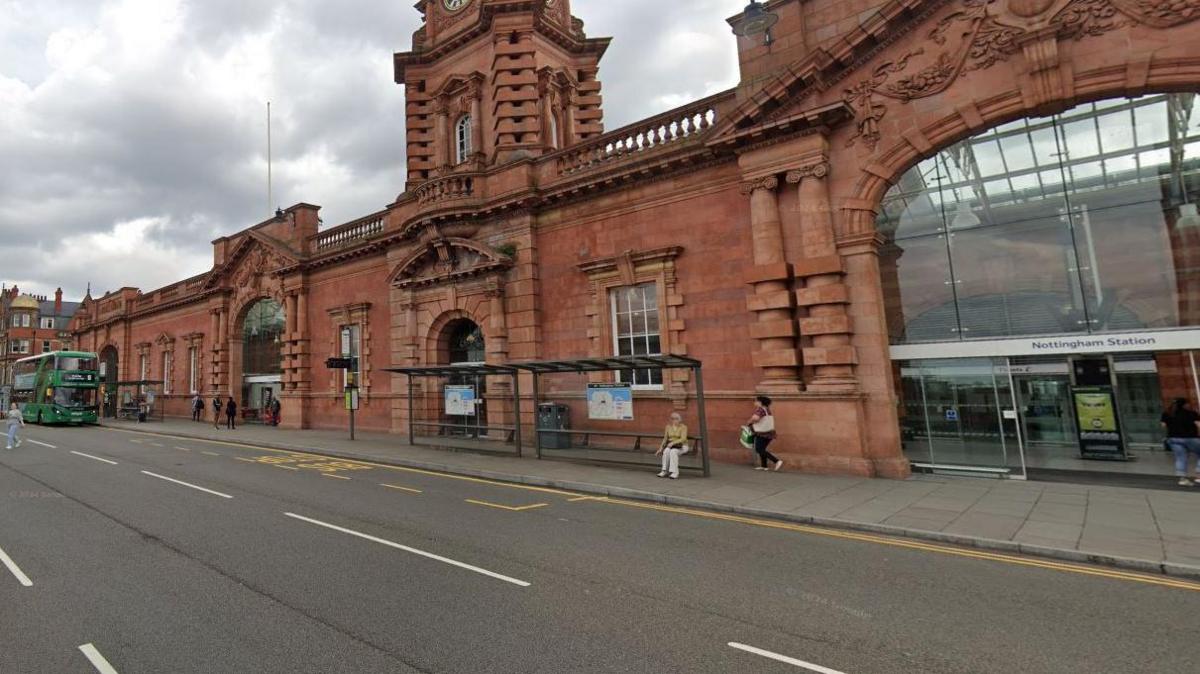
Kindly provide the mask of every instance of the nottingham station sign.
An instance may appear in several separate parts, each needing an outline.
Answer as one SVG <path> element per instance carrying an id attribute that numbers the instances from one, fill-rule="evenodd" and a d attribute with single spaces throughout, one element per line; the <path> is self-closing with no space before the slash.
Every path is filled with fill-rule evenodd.
<path id="1" fill-rule="evenodd" d="M 1060 355 L 1168 351 L 1181 351 L 1200 349 L 1200 329 L 1182 329 L 1178 330 L 1117 333 L 1098 335 L 1064 336 L 946 342 L 899 345 L 889 347 L 892 360 L 904 360 L 1043 355 Z"/>

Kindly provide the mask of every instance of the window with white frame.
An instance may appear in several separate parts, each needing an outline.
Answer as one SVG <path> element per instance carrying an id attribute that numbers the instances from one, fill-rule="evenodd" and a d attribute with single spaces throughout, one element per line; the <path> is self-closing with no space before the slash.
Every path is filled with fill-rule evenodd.
<path id="1" fill-rule="evenodd" d="M 171 380 L 172 352 L 168 351 L 162 352 L 162 376 L 163 386 L 162 390 L 164 395 L 168 395 L 172 393 Z"/>
<path id="2" fill-rule="evenodd" d="M 30 340 L 11 340 L 9 346 L 9 353 L 14 354 L 30 354 Z"/>
<path id="3" fill-rule="evenodd" d="M 42 349 L 41 353 L 47 353 L 52 351 L 51 344 L 50 340 L 43 340 L 42 345 Z"/>
<path id="4" fill-rule="evenodd" d="M 455 137 L 456 145 L 456 163 L 461 163 L 467 160 L 473 151 L 472 144 L 472 120 L 470 115 L 465 115 L 459 119 L 456 125 Z"/>
<path id="5" fill-rule="evenodd" d="M 361 387 L 362 383 L 361 378 L 362 369 L 361 354 L 361 326 L 356 323 L 341 326 L 341 356 L 345 358 L 354 358 L 356 364 L 353 370 L 355 384 Z M 343 370 L 343 387 L 349 383 L 348 374 L 351 370 Z"/>
<path id="6" fill-rule="evenodd" d="M 661 355 L 661 339 L 657 284 L 652 282 L 612 289 L 610 293 L 614 355 L 621 356 Z M 631 384 L 635 387 L 650 388 L 660 388 L 663 383 L 662 371 L 658 369 L 643 369 L 630 372 L 618 372 L 618 381 Z"/>
<path id="7" fill-rule="evenodd" d="M 40 320 L 40 327 L 43 329 L 55 329 L 55 319 L 52 317 L 45 317 Z"/>
<path id="8" fill-rule="evenodd" d="M 198 369 L 199 365 L 199 356 L 197 347 L 194 346 L 189 348 L 188 352 L 189 366 L 189 393 L 194 394 L 199 393 L 199 373 Z"/>

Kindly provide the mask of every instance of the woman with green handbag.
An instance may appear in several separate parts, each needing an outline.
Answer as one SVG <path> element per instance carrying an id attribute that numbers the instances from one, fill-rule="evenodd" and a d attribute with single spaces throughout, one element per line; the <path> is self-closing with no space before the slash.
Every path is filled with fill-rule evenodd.
<path id="1" fill-rule="evenodd" d="M 754 434 L 754 447 L 762 465 L 754 469 L 759 470 L 771 470 L 778 471 L 784 462 L 768 451 L 767 447 L 776 436 L 774 415 L 769 410 L 772 402 L 768 396 L 760 395 L 756 397 L 757 406 L 747 425 Z M 768 468 L 768 461 L 774 463 L 773 468 Z"/>

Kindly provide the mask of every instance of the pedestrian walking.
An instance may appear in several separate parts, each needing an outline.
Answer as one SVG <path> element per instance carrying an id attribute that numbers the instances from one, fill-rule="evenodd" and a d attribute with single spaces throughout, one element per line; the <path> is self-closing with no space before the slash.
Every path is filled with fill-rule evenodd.
<path id="1" fill-rule="evenodd" d="M 223 406 L 221 399 L 218 397 L 214 397 L 212 403 L 214 426 L 215 430 L 220 428 L 220 422 Z"/>
<path id="2" fill-rule="evenodd" d="M 278 398 L 273 398 L 271 406 L 272 425 L 277 427 L 279 425 L 281 417 L 281 404 Z"/>
<path id="3" fill-rule="evenodd" d="M 688 431 L 687 426 L 683 424 L 681 415 L 674 411 L 670 416 L 664 432 L 664 437 L 656 454 L 662 457 L 661 471 L 656 475 L 663 478 L 677 479 L 679 475 L 679 456 L 688 453 L 690 449 L 687 443 L 688 437 Z"/>
<path id="4" fill-rule="evenodd" d="M 1200 415 L 1191 409 L 1190 403 L 1185 398 L 1177 398 L 1162 416 L 1161 421 L 1167 436 L 1167 443 L 1173 451 L 1175 460 L 1175 473 L 1180 486 L 1194 487 L 1200 467 Z M 1197 466 L 1189 472 L 1189 464 L 1194 455 Z"/>
<path id="5" fill-rule="evenodd" d="M 200 422 L 204 406 L 203 400 L 197 392 L 192 401 L 192 417 L 194 422 Z"/>
<path id="6" fill-rule="evenodd" d="M 24 427 L 25 424 L 22 413 L 17 403 L 12 402 L 6 417 L 7 423 L 7 444 L 6 449 L 10 450 L 20 446 L 22 441 L 18 434 L 19 429 Z"/>
<path id="7" fill-rule="evenodd" d="M 768 445 L 776 438 L 775 419 L 770 409 L 772 401 L 768 396 L 761 395 L 756 397 L 757 406 L 747 424 L 754 434 L 754 447 L 761 464 L 756 470 L 771 470 L 778 471 L 784 462 L 768 451 Z M 773 468 L 768 468 L 768 461 L 775 463 Z"/>
<path id="8" fill-rule="evenodd" d="M 232 397 L 229 397 L 225 405 L 225 410 L 227 421 L 227 429 L 236 430 L 236 423 L 237 405 Z"/>

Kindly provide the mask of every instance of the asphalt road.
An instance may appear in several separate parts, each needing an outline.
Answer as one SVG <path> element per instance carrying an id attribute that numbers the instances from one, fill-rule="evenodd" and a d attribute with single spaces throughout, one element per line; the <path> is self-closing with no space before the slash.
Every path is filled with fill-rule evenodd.
<path id="1" fill-rule="evenodd" d="M 1195 672 L 1200 661 L 1195 626 L 1200 616 L 1200 583 L 789 525 L 248 447 L 92 428 L 30 428 L 24 446 L 0 454 L 0 673 L 89 672 L 464 672 L 843 672 Z"/>

